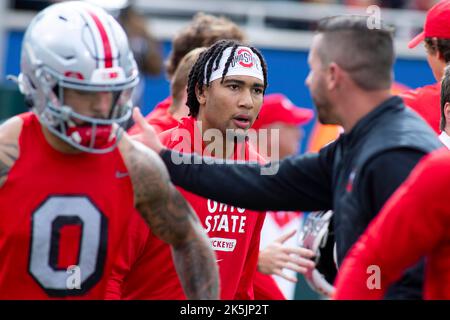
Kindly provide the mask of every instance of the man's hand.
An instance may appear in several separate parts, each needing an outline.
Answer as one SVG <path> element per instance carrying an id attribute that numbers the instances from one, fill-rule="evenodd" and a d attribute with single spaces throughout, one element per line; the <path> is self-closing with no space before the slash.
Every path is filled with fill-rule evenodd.
<path id="1" fill-rule="evenodd" d="M 141 113 L 138 107 L 133 108 L 133 119 L 140 129 L 141 129 L 141 133 L 131 136 L 131 138 L 142 143 L 154 151 L 159 154 L 163 148 L 163 146 L 159 139 L 157 134 L 153 127 L 149 124 L 147 122 Z"/>
<path id="2" fill-rule="evenodd" d="M 284 274 L 282 269 L 286 268 L 302 274 L 306 273 L 308 269 L 312 269 L 315 268 L 315 263 L 309 259 L 314 256 L 314 252 L 308 249 L 297 247 L 288 247 L 283 244 L 297 232 L 293 230 L 280 237 L 259 253 L 258 266 L 258 270 L 262 273 L 272 275 L 277 275 L 291 282 L 297 282 L 297 278 Z"/>

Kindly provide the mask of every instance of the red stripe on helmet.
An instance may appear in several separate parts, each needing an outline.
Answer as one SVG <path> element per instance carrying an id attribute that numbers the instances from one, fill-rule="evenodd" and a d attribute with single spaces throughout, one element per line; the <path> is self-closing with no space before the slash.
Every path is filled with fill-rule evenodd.
<path id="1" fill-rule="evenodd" d="M 113 61 L 111 45 L 108 36 L 104 27 L 102 23 L 96 14 L 92 12 L 89 12 L 89 13 L 93 19 L 99 31 L 103 44 L 105 56 L 105 68 L 112 68 L 113 66 Z"/>

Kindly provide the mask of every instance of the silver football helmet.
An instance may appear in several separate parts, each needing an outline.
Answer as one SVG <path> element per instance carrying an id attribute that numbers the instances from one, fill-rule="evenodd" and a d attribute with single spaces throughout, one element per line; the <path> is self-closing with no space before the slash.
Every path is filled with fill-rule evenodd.
<path id="1" fill-rule="evenodd" d="M 304 276 L 306 281 L 311 288 L 325 297 L 331 297 L 334 292 L 334 287 L 327 279 L 320 269 L 319 264 L 321 256 L 321 249 L 325 248 L 325 247 L 329 241 L 329 229 L 332 217 L 333 217 L 333 211 L 327 211 L 313 212 L 308 215 L 304 223 L 301 231 L 299 235 L 299 246 L 312 250 L 315 254 L 316 265 L 317 267 L 308 271 Z M 336 249 L 334 241 L 331 245 L 333 246 L 333 253 L 334 267 L 336 267 Z"/>
<path id="2" fill-rule="evenodd" d="M 130 118 L 132 109 L 131 98 L 132 91 L 139 81 L 137 65 L 129 46 L 127 36 L 117 21 L 102 9 L 81 1 L 71 1 L 53 5 L 42 11 L 33 19 L 26 31 L 22 46 L 21 61 L 21 72 L 18 78 L 19 88 L 32 105 L 32 110 L 38 117 L 41 123 L 62 140 L 82 151 L 96 153 L 105 153 L 115 149 L 123 131 L 119 126 Z M 76 112 L 72 106 L 65 104 L 64 93 L 65 88 L 91 92 L 113 92 L 113 102 L 109 118 L 105 119 L 86 116 Z"/>

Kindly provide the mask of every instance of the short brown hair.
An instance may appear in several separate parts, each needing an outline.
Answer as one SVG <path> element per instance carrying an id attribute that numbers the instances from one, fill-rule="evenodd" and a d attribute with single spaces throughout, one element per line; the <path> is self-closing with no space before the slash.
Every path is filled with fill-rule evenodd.
<path id="1" fill-rule="evenodd" d="M 183 96 L 183 91 L 185 91 L 188 83 L 189 75 L 190 71 L 195 63 L 202 52 L 206 51 L 207 48 L 201 47 L 190 51 L 182 58 L 172 78 L 171 85 L 171 94 L 174 104 L 178 104 Z"/>
<path id="2" fill-rule="evenodd" d="M 393 28 L 381 23 L 377 28 L 369 28 L 368 23 L 369 17 L 365 16 L 349 15 L 343 15 L 323 19 L 319 21 L 318 30 L 323 36 L 319 49 L 319 55 L 321 60 L 324 65 L 334 62 L 347 71 L 354 82 L 361 88 L 369 91 L 374 90 L 389 89 L 392 83 L 393 73 L 392 69 L 394 61 Z"/>
<path id="3" fill-rule="evenodd" d="M 172 50 L 166 63 L 166 71 L 169 79 L 172 77 L 181 60 L 187 53 L 196 48 L 201 47 L 209 47 L 217 41 L 219 40 L 226 39 L 235 40 L 239 42 L 246 42 L 246 38 L 243 32 L 235 23 L 224 17 L 218 17 L 202 13 L 197 13 L 190 24 L 184 29 L 176 35 L 172 42 Z"/>

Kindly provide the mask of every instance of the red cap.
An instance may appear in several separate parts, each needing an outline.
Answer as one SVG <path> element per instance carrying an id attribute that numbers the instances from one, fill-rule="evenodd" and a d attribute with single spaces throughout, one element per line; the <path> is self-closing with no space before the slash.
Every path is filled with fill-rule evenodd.
<path id="1" fill-rule="evenodd" d="M 424 31 L 411 40 L 408 45 L 409 48 L 414 48 L 427 37 L 434 37 L 444 39 L 450 39 L 450 0 L 443 0 L 445 1 L 440 1 L 429 10 L 427 14 L 426 19 L 424 26 Z"/>
<path id="2" fill-rule="evenodd" d="M 277 93 L 265 96 L 263 105 L 259 114 L 258 118 L 253 125 L 252 128 L 257 129 L 268 126 L 273 123 L 280 122 L 287 124 L 296 125 L 304 124 L 311 120 L 314 116 L 314 112 L 312 110 L 295 106 L 287 97 L 282 94 Z"/>

